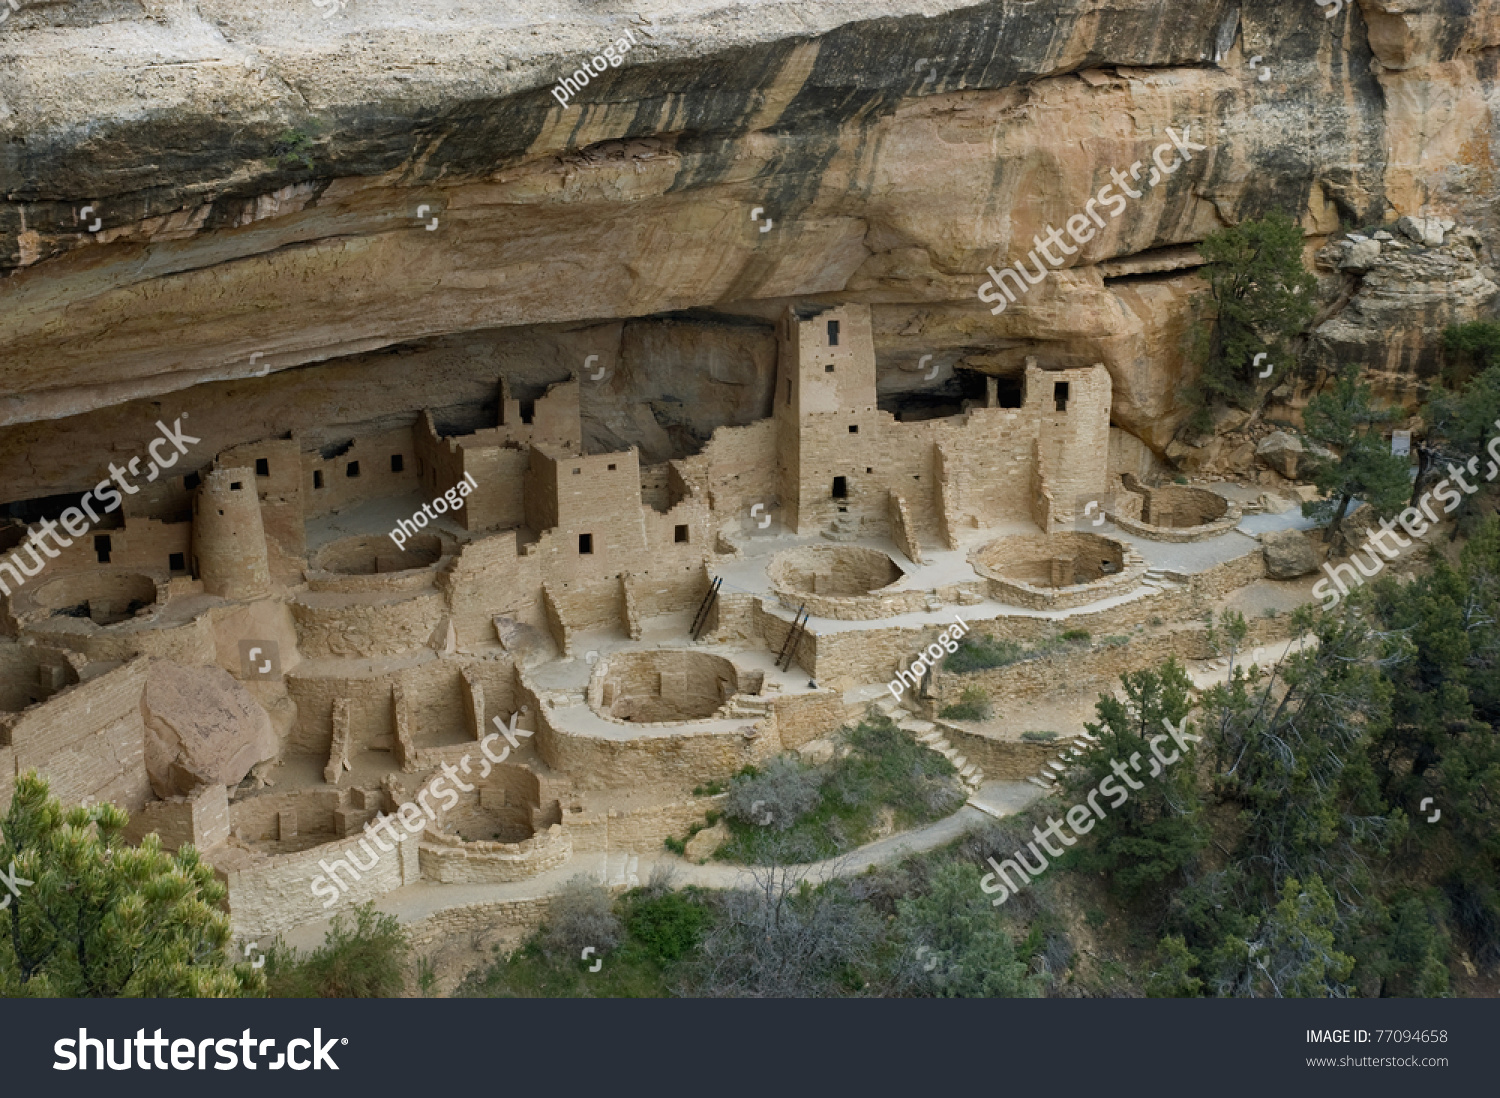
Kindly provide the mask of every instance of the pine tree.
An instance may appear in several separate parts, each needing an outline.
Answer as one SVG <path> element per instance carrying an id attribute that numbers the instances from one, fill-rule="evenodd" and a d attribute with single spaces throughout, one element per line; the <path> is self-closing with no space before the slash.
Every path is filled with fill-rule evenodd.
<path id="1" fill-rule="evenodd" d="M 14 886 L 0 920 L 0 994 L 9 997 L 237 997 L 264 993 L 264 979 L 248 963 L 233 963 L 227 953 L 231 936 L 228 917 L 219 909 L 226 890 L 190 845 L 168 855 L 154 833 L 133 848 L 121 839 L 129 817 L 111 804 L 64 810 L 34 771 L 18 779 L 0 839 L 0 867 L 7 867 Z"/>
<path id="2" fill-rule="evenodd" d="M 1115 762 L 1130 770 L 1131 780 L 1143 786 L 1095 822 L 1090 834 L 1073 849 L 1074 865 L 1085 872 L 1103 872 L 1126 898 L 1133 899 L 1157 890 L 1191 865 L 1206 842 L 1194 776 L 1194 760 L 1190 755 L 1163 767 L 1150 745 L 1154 739 L 1167 758 L 1178 752 L 1168 733 L 1167 722 L 1181 729 L 1192 706 L 1189 695 L 1191 683 L 1182 667 L 1171 659 L 1159 669 L 1122 674 L 1123 699 L 1101 694 L 1096 706 L 1099 721 L 1084 725 L 1096 739 L 1068 775 L 1065 783 L 1076 798 L 1107 780 L 1120 784 Z"/>
<path id="3" fill-rule="evenodd" d="M 1315 313 L 1316 280 L 1303 264 L 1303 232 L 1289 216 L 1277 210 L 1259 220 L 1252 220 L 1211 233 L 1198 247 L 1207 264 L 1200 273 L 1208 281 L 1214 316 L 1200 337 L 1198 352 L 1202 367 L 1199 383 L 1200 400 L 1206 405 L 1229 402 L 1248 407 L 1261 383 L 1255 355 L 1265 351 L 1272 366 L 1283 367 L 1291 364 L 1293 341 L 1303 332 Z"/>
<path id="4" fill-rule="evenodd" d="M 1377 426 L 1393 418 L 1393 413 L 1373 407 L 1370 386 L 1361 381 L 1358 366 L 1350 366 L 1341 373 L 1333 389 L 1313 397 L 1303 414 L 1308 436 L 1339 454 L 1331 460 L 1314 454 L 1306 462 L 1311 479 L 1327 498 L 1303 504 L 1303 513 L 1328 522 L 1329 545 L 1339 554 L 1345 549 L 1343 526 L 1349 505 L 1356 497 L 1363 500 L 1382 518 L 1397 514 L 1407 502 L 1410 493 L 1409 460 L 1392 454 Z"/>

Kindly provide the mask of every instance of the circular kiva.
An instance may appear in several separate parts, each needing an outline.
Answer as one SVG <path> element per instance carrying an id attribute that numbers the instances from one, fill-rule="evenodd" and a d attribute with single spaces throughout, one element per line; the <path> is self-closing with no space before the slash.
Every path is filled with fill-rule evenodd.
<path id="1" fill-rule="evenodd" d="M 970 554 L 970 563 L 978 574 L 986 578 L 992 596 L 995 600 L 1034 609 L 1052 609 L 1079 606 L 1125 592 L 1138 584 L 1145 573 L 1145 562 L 1125 543 L 1100 535 L 1081 532 L 1060 531 L 1056 533 L 1005 537 L 984 544 Z"/>
<path id="2" fill-rule="evenodd" d="M 434 534 L 420 534 L 409 538 L 404 549 L 398 548 L 387 535 L 371 535 L 347 537 L 326 545 L 315 554 L 313 564 L 314 570 L 343 575 L 367 575 L 391 573 L 427 567 L 439 561 L 443 552 L 443 541 Z"/>
<path id="3" fill-rule="evenodd" d="M 651 650 L 613 653 L 596 666 L 589 696 L 597 714 L 614 720 L 635 723 L 689 722 L 711 718 L 740 690 L 740 675 L 732 661 L 709 653 L 686 650 Z"/>

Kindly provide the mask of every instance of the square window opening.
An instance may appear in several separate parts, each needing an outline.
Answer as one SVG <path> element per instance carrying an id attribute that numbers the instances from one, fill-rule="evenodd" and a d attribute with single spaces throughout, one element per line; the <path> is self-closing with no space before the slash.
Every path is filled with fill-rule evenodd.
<path id="1" fill-rule="evenodd" d="M 1023 389 L 1019 380 L 1002 378 L 997 380 L 997 402 L 999 408 L 1021 408 L 1023 404 Z"/>
<path id="2" fill-rule="evenodd" d="M 848 426 L 848 434 L 858 434 L 859 428 L 857 424 L 852 424 Z"/>
<path id="3" fill-rule="evenodd" d="M 262 458 L 257 458 L 255 462 L 255 472 L 258 477 L 269 477 L 270 473 L 268 459 Z"/>
<path id="4" fill-rule="evenodd" d="M 593 541 L 591 533 L 579 534 L 579 555 L 591 555 L 593 552 Z"/>
<path id="5" fill-rule="evenodd" d="M 835 372 L 835 366 L 832 364 L 825 364 L 825 373 L 831 373 Z"/>
<path id="6" fill-rule="evenodd" d="M 230 491 L 241 491 L 243 486 L 242 482 L 231 482 L 230 487 Z"/>
<path id="7" fill-rule="evenodd" d="M 686 544 L 690 543 L 690 535 L 689 526 L 685 524 L 679 524 L 675 526 L 674 535 L 674 542 L 678 544 Z"/>
<path id="8" fill-rule="evenodd" d="M 350 478 L 356 478 L 360 476 L 360 463 L 357 461 L 348 462 L 346 469 L 346 476 Z"/>
<path id="9" fill-rule="evenodd" d="M 181 553 L 173 553 L 169 555 L 169 571 L 176 572 L 186 572 L 185 554 Z"/>
<path id="10" fill-rule="evenodd" d="M 608 471 L 616 471 L 617 465 L 613 463 L 608 465 Z"/>

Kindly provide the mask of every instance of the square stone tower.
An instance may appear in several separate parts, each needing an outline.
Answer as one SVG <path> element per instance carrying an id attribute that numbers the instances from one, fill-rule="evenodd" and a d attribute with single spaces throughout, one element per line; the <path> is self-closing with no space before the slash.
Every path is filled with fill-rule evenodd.
<path id="1" fill-rule="evenodd" d="M 886 491 L 864 477 L 884 422 L 877 408 L 876 371 L 870 309 L 864 304 L 835 306 L 793 306 L 788 309 L 778 330 L 778 374 L 773 413 L 777 425 L 778 483 L 783 523 L 791 530 L 804 534 L 827 524 L 842 512 L 884 509 Z"/>

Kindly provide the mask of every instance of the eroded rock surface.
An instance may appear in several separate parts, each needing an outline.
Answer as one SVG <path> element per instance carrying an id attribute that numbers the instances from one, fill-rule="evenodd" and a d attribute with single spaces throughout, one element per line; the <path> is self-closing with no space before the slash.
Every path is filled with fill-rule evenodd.
<path id="1" fill-rule="evenodd" d="M 269 715 L 240 683 L 220 668 L 188 667 L 167 661 L 157 661 L 151 666 L 141 703 L 146 727 L 146 766 L 154 792 L 161 798 L 186 795 L 205 785 L 235 785 L 244 779 L 255 765 L 274 758 L 278 752 L 278 740 Z"/>

